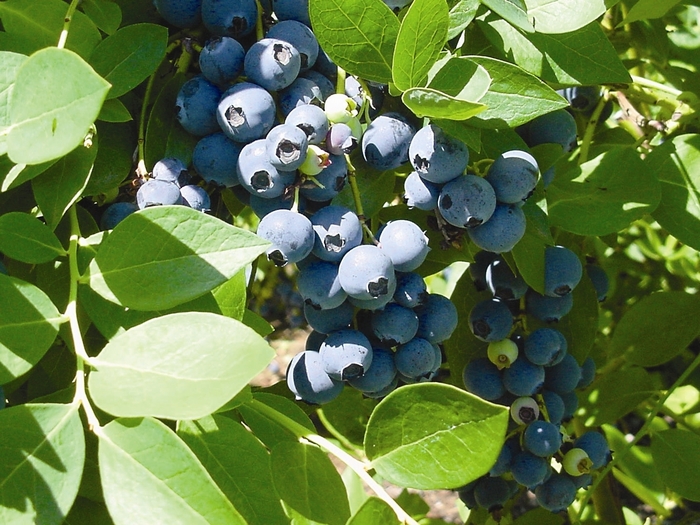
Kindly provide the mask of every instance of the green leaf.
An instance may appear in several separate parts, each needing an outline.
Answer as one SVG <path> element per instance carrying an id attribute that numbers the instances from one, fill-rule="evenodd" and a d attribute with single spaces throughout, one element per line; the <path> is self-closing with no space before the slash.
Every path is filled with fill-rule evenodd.
<path id="1" fill-rule="evenodd" d="M 81 197 L 90 177 L 94 161 L 97 155 L 98 147 L 97 139 L 95 137 L 90 148 L 80 145 L 67 155 L 61 158 L 41 174 L 32 180 L 32 189 L 37 203 L 49 228 L 55 229 L 66 211 Z"/>
<path id="2" fill-rule="evenodd" d="M 576 0 L 525 0 L 529 19 L 535 29 L 539 33 L 551 33 L 555 34 L 573 32 L 593 21 L 605 13 L 606 7 L 604 0 L 589 0 L 585 2 L 580 2 Z"/>
<path id="3" fill-rule="evenodd" d="M 449 11 L 445 0 L 413 0 L 402 20 L 393 54 L 392 71 L 393 81 L 397 88 L 404 91 L 415 86 L 419 86 L 438 57 L 447 39 L 447 31 Z"/>
<path id="4" fill-rule="evenodd" d="M 64 320 L 54 305 L 45 293 L 35 286 L 19 279 L 0 274 L 0 304 L 13 306 L 0 309 L 0 384 L 5 384 L 24 374 L 36 365 L 53 343 L 59 330 L 59 326 Z"/>
<path id="5" fill-rule="evenodd" d="M 127 122 L 133 120 L 129 111 L 123 103 L 117 99 L 113 99 L 105 100 L 97 119 L 106 122 L 115 122 L 113 123 Z"/>
<path id="6" fill-rule="evenodd" d="M 172 307 L 200 296 L 228 280 L 265 250 L 269 243 L 249 232 L 227 224 L 219 219 L 183 206 L 159 206 L 144 209 L 130 215 L 117 225 L 101 246 L 95 258 L 90 265 L 88 278 L 90 286 L 106 299 L 134 309 L 147 310 L 160 310 Z"/>
<path id="7" fill-rule="evenodd" d="M 700 315 L 700 302 L 696 296 L 682 292 L 659 292 L 643 297 L 629 309 L 619 321 L 613 334 L 610 351 L 611 355 L 620 356 L 624 354 L 627 360 L 635 364 L 646 367 L 657 366 L 670 360 L 680 353 L 696 338 L 700 331 L 696 321 Z"/>
<path id="8" fill-rule="evenodd" d="M 166 27 L 154 24 L 143 23 L 130 25 L 122 28 L 112 35 L 103 40 L 95 49 L 90 58 L 90 63 L 96 72 L 113 85 L 107 98 L 116 98 L 131 90 L 138 85 L 154 72 L 164 58 L 168 39 L 168 31 Z"/>
<path id="9" fill-rule="evenodd" d="M 472 124 L 488 128 L 516 127 L 529 121 L 538 116 L 568 106 L 567 102 L 551 88 L 539 79 L 517 66 L 497 59 L 478 56 L 466 57 L 485 68 L 492 80 L 488 92 L 478 101 L 489 108 L 473 120 Z"/>
<path id="10" fill-rule="evenodd" d="M 122 18 L 122 12 L 120 6 L 110 0 L 82 0 L 81 7 L 85 14 L 94 22 L 97 27 L 109 35 L 114 34 L 120 26 Z"/>
<path id="11" fill-rule="evenodd" d="M 177 120 L 177 113 L 175 109 L 176 98 L 181 87 L 187 79 L 184 74 L 178 73 L 165 84 L 159 93 L 149 115 L 145 142 L 146 154 L 146 165 L 152 168 L 156 162 L 164 158 L 171 157 L 177 158 L 187 165 L 191 162 L 192 153 L 199 138 L 187 133 Z"/>
<path id="12" fill-rule="evenodd" d="M 317 447 L 293 441 L 283 441 L 274 446 L 271 451 L 272 470 L 274 485 L 284 505 L 305 519 L 322 525 L 344 525 L 350 516 L 349 505 L 345 488 L 338 472 L 331 462 L 327 454 Z"/>
<path id="13" fill-rule="evenodd" d="M 262 443 L 239 423 L 224 416 L 214 415 L 194 421 L 181 421 L 178 426 L 178 434 L 196 455 L 204 467 L 249 525 L 280 525 L 289 524 L 280 504 L 279 496 L 272 490 L 273 484 L 270 456 Z"/>
<path id="14" fill-rule="evenodd" d="M 527 220 L 526 230 L 523 237 L 511 251 L 519 273 L 530 287 L 542 294 L 544 293 L 544 255 L 546 246 L 555 244 L 550 231 L 547 215 L 539 206 L 529 200 L 522 208 Z"/>
<path id="15" fill-rule="evenodd" d="M 680 0 L 638 0 L 630 9 L 623 21 L 618 24 L 618 27 L 632 23 L 637 21 L 660 18 L 664 16 L 674 7 L 682 1 Z"/>
<path id="16" fill-rule="evenodd" d="M 692 501 L 700 501 L 700 456 L 697 452 L 700 448 L 700 436 L 689 431 L 678 429 L 671 429 L 660 432 L 656 432 L 652 434 L 651 450 L 655 466 L 664 483 L 672 490 L 681 496 Z"/>
<path id="17" fill-rule="evenodd" d="M 548 82 L 575 85 L 594 85 L 604 83 L 623 83 L 632 82 L 629 73 L 619 58 L 616 50 L 597 22 L 593 22 L 575 31 L 561 34 L 545 34 L 541 33 L 523 34 L 503 20 L 489 20 L 488 22 L 476 21 L 489 40 L 503 50 L 518 66 Z"/>
<path id="18" fill-rule="evenodd" d="M 400 25 L 398 19 L 382 0 L 309 0 L 309 14 L 315 34 L 322 48 L 336 64 L 350 73 L 365 79 L 383 83 L 392 82 L 392 59 Z"/>
<path id="19" fill-rule="evenodd" d="M 459 0 L 451 7 L 449 14 L 449 22 L 447 38 L 452 39 L 461 33 L 473 20 L 481 4 L 479 0 Z"/>
<path id="20" fill-rule="evenodd" d="M 640 158 L 634 149 L 626 147 L 616 147 L 579 166 L 574 165 L 565 170 L 557 171 L 557 175 L 547 191 L 548 209 L 551 225 L 581 235 L 604 235 L 625 229 L 633 221 L 642 217 L 656 208 L 660 200 L 660 185 L 656 176 Z"/>
<path id="21" fill-rule="evenodd" d="M 200 312 L 185 312 L 166 315 L 145 322 L 113 338 L 91 362 L 96 370 L 91 372 L 88 383 L 91 396 L 97 406 L 106 412 L 119 417 L 151 416 L 172 419 L 196 419 L 211 414 L 237 394 L 247 383 L 268 365 L 275 353 L 264 339 L 239 321 L 215 314 Z"/>
<path id="22" fill-rule="evenodd" d="M 452 488 L 461 486 L 486 473 L 495 462 L 504 442 L 509 416 L 507 407 L 492 404 L 453 386 L 436 383 L 423 383 L 404 386 L 392 392 L 379 403 L 369 421 L 365 437 L 365 452 L 378 474 L 396 485 L 420 489 Z"/>
<path id="23" fill-rule="evenodd" d="M 39 264 L 50 261 L 59 256 L 66 255 L 66 252 L 58 239 L 48 227 L 39 220 L 28 214 L 19 212 L 12 212 L 0 216 L 0 252 L 14 259 L 31 264 Z"/>
<path id="24" fill-rule="evenodd" d="M 514 26 L 528 33 L 534 33 L 535 29 L 528 19 L 527 8 L 525 4 L 522 0 L 482 0 L 482 3 L 499 15 L 505 20 Z"/>
<path id="25" fill-rule="evenodd" d="M 513 523 L 513 525 L 562 525 L 565 519 L 561 516 L 545 509 L 540 507 L 529 511 L 517 518 Z"/>
<path id="26" fill-rule="evenodd" d="M 662 227 L 682 242 L 700 251 L 700 188 L 700 139 L 700 135 L 688 134 L 678 136 L 656 148 L 650 153 L 645 161 L 651 171 L 657 174 L 661 184 L 661 201 L 652 214 Z"/>
<path id="27" fill-rule="evenodd" d="M 244 271 L 240 271 L 223 284 L 214 289 L 212 292 L 214 298 L 219 307 L 221 314 L 238 320 L 242 320 L 245 314 L 246 306 L 246 289 L 247 283 Z"/>
<path id="28" fill-rule="evenodd" d="M 69 514 L 64 521 L 64 525 L 113 525 L 113 522 L 109 515 L 107 508 L 103 502 L 96 502 L 84 497 L 78 496 L 75 501 L 71 509 Z"/>
<path id="29" fill-rule="evenodd" d="M 448 134 L 462 141 L 471 149 L 478 152 L 481 148 L 481 129 L 470 126 L 467 122 L 450 120 L 448 119 L 433 119 L 432 123 L 439 127 Z"/>
<path id="30" fill-rule="evenodd" d="M 132 525 L 136 523 L 163 523 L 189 525 L 219 524 L 246 525 L 245 521 L 224 495 L 190 449 L 165 424 L 150 418 L 137 419 L 116 419 L 105 426 L 99 433 L 99 461 L 100 475 L 106 504 L 116 525 Z"/>
<path id="31" fill-rule="evenodd" d="M 347 525 L 374 525 L 378 524 L 387 525 L 400 525 L 396 515 L 389 505 L 377 497 L 370 497 L 347 522 Z"/>
<path id="32" fill-rule="evenodd" d="M 66 155 L 82 143 L 90 127 L 96 119 L 109 88 L 109 84 L 92 70 L 90 66 L 75 53 L 66 49 L 46 48 L 30 56 L 19 69 L 10 100 L 10 119 L 12 123 L 7 140 L 8 155 L 14 163 L 37 164 Z"/>
<path id="33" fill-rule="evenodd" d="M 0 449 L 2 453 L 0 463 L 0 523 L 19 525 L 25 524 L 60 525 L 72 506 L 79 489 L 85 458 L 85 438 L 78 410 L 80 405 L 26 404 L 0 410 Z"/>
<path id="34" fill-rule="evenodd" d="M 650 376 L 643 368 L 634 366 L 626 369 L 602 376 L 586 389 L 583 396 L 580 396 L 582 417 L 587 427 L 599 426 L 605 423 L 611 423 L 616 421 L 633 410 L 656 393 Z"/>
<path id="35" fill-rule="evenodd" d="M 132 169 L 132 157 L 134 145 L 137 138 L 133 127 L 128 124 L 112 124 L 104 122 L 97 122 L 97 128 L 100 145 L 87 186 L 83 193 L 87 195 L 96 195 L 107 192 L 118 187 L 130 174 Z"/>
<path id="36" fill-rule="evenodd" d="M 448 95 L 443 92 L 429 88 L 411 88 L 403 93 L 402 98 L 403 103 L 418 117 L 432 117 L 445 119 L 462 120 L 468 119 L 486 110 L 488 107 L 482 104 L 459 99 Z"/>
<path id="37" fill-rule="evenodd" d="M 64 26 L 64 21 L 68 8 L 62 0 L 6 0 L 0 3 L 0 19 L 3 29 L 0 33 L 0 48 L 29 55 L 45 47 L 55 46 L 58 41 Z M 73 13 L 70 28 L 66 42 L 66 48 L 74 51 L 84 58 L 88 57 L 91 52 L 100 41 L 101 36 L 95 24 L 80 11 Z"/>
<path id="38" fill-rule="evenodd" d="M 56 162 L 59 160 L 57 159 L 37 165 L 14 164 L 5 156 L 1 157 L 7 164 L 9 168 L 4 178 L 0 187 L 0 192 L 4 192 L 17 187 L 27 181 L 36 177 L 45 171 Z"/>
<path id="39" fill-rule="evenodd" d="M 0 51 L 0 130 L 10 125 L 9 104 L 10 97 L 19 68 L 27 58 L 25 55 L 6 51 Z M 0 136 L 0 155 L 4 155 L 7 151 L 6 144 L 6 135 Z"/>
<path id="40" fill-rule="evenodd" d="M 374 399 L 365 397 L 361 392 L 353 388 L 344 388 L 340 395 L 331 403 L 324 405 L 322 410 L 325 424 L 327 423 L 350 442 L 359 447 L 363 444 L 364 435 L 367 423 L 372 412 L 378 402 Z"/>

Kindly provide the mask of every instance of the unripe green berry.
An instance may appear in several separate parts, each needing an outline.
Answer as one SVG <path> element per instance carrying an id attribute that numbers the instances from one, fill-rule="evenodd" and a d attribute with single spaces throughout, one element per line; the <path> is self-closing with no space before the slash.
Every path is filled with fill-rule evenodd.
<path id="1" fill-rule="evenodd" d="M 518 358 L 518 348 L 515 342 L 509 339 L 504 339 L 502 340 L 489 343 L 488 348 L 488 357 L 491 362 L 496 365 L 498 369 L 509 368 L 512 363 Z"/>
<path id="2" fill-rule="evenodd" d="M 582 449 L 578 448 L 573 448 L 566 453 L 563 459 L 563 468 L 569 475 L 578 476 L 589 473 L 593 465 L 593 463 L 586 452 Z"/>
<path id="3" fill-rule="evenodd" d="M 314 145 L 309 145 L 308 147 L 305 161 L 299 166 L 298 170 L 305 175 L 313 176 L 317 175 L 326 167 L 330 164 L 330 154 L 318 146 Z"/>
<path id="4" fill-rule="evenodd" d="M 336 93 L 328 97 L 324 104 L 324 110 L 328 119 L 332 123 L 346 123 L 351 119 L 357 115 L 357 103 L 351 98 L 343 94 Z"/>
<path id="5" fill-rule="evenodd" d="M 531 423 L 539 418 L 540 410 L 536 401 L 531 397 L 524 396 L 518 398 L 512 403 L 510 411 L 514 421 L 520 425 Z"/>

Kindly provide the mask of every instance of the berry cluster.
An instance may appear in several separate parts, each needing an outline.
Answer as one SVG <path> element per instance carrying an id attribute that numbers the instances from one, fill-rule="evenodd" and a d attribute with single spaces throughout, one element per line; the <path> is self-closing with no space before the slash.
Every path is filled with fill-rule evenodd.
<path id="1" fill-rule="evenodd" d="M 595 431 L 588 432 L 572 442 L 562 424 L 572 417 L 579 404 L 575 390 L 588 386 L 595 377 L 595 362 L 589 357 L 580 365 L 568 351 L 568 344 L 564 335 L 552 325 L 569 312 L 573 304 L 572 291 L 582 279 L 584 268 L 576 254 L 564 246 L 548 246 L 545 251 L 545 295 L 540 294 L 529 288 L 522 278 L 514 274 L 501 255 L 485 251 L 479 252 L 469 270 L 476 287 L 481 290 L 489 289 L 493 296 L 476 304 L 470 312 L 469 325 L 474 336 L 488 344 L 487 356 L 470 361 L 463 370 L 463 380 L 467 390 L 484 399 L 509 406 L 512 418 L 509 437 L 496 462 L 487 475 L 459 490 L 461 499 L 470 507 L 480 506 L 490 510 L 502 506 L 522 487 L 533 491 L 539 504 L 551 511 L 561 511 L 573 502 L 577 488 L 587 487 L 591 482 L 591 472 L 607 464 L 609 451 L 604 435 Z M 526 333 L 516 327 L 514 315 L 519 315 L 521 299 L 525 305 L 525 313 L 549 325 Z M 588 265 L 589 274 L 597 289 L 600 300 L 604 299 L 607 283 L 604 272 L 598 266 Z"/>

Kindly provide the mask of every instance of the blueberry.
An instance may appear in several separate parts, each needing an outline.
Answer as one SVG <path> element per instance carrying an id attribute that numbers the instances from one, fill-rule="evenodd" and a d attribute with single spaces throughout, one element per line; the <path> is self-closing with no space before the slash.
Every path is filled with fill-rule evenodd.
<path id="1" fill-rule="evenodd" d="M 356 214 L 347 208 L 333 205 L 324 207 L 314 214 L 311 219 L 315 234 L 315 242 L 313 252 L 320 259 L 339 262 L 350 249 L 361 244 L 362 238 L 362 226 Z"/>
<path id="2" fill-rule="evenodd" d="M 348 173 L 348 168 L 346 159 L 344 155 L 329 155 L 328 160 L 328 165 L 317 175 L 313 179 L 309 178 L 300 186 L 300 194 L 307 199 L 316 202 L 320 202 L 329 201 L 339 194 L 346 185 Z"/>
<path id="3" fill-rule="evenodd" d="M 219 86 L 225 86 L 236 80 L 243 71 L 245 51 L 242 45 L 234 38 L 225 36 L 213 38 L 207 41 L 201 51 L 199 57 L 199 65 L 203 75 L 211 82 Z"/>
<path id="4" fill-rule="evenodd" d="M 577 389 L 582 389 L 588 387 L 593 381 L 595 377 L 596 371 L 596 363 L 591 357 L 587 357 L 581 366 L 581 378 L 576 386 Z"/>
<path id="5" fill-rule="evenodd" d="M 202 21 L 207 30 L 214 35 L 219 36 L 229 36 L 237 39 L 252 33 L 255 28 L 257 17 L 257 8 L 255 0 L 237 0 L 233 2 L 229 1 L 213 0 L 202 0 Z"/>
<path id="6" fill-rule="evenodd" d="M 339 277 L 341 285 L 349 296 L 362 300 L 369 300 L 383 296 L 393 296 L 393 292 L 389 294 L 392 281 L 395 287 L 395 277 L 394 268 L 390 258 L 378 247 L 374 245 L 359 245 L 348 251 L 342 258 L 339 265 Z"/>
<path id="7" fill-rule="evenodd" d="M 373 393 L 380 392 L 391 386 L 396 378 L 397 371 L 394 361 L 394 353 L 389 350 L 373 348 L 373 353 L 372 362 L 369 368 L 365 371 L 363 375 L 349 380 L 348 383 L 355 388 L 363 392 Z"/>
<path id="8" fill-rule="evenodd" d="M 510 150 L 498 156 L 490 167 L 485 179 L 492 185 L 498 202 L 516 204 L 522 203 L 534 192 L 539 176 L 539 167 L 534 157 L 525 151 L 515 150 Z"/>
<path id="9" fill-rule="evenodd" d="M 544 366 L 551 366 L 561 361 L 568 350 L 566 340 L 561 333 L 557 330 L 549 328 L 540 328 L 531 333 L 527 338 L 524 345 L 524 352 L 528 359 L 533 363 Z"/>
<path id="10" fill-rule="evenodd" d="M 383 309 L 374 312 L 371 317 L 371 323 L 373 334 L 383 343 L 389 346 L 393 346 L 409 342 L 417 334 L 419 323 L 418 317 L 412 309 L 403 307 L 396 303 L 390 303 Z"/>
<path id="11" fill-rule="evenodd" d="M 283 266 L 289 263 L 295 263 L 305 258 L 311 251 L 313 247 L 314 237 L 312 225 L 309 219 L 303 215 L 294 211 L 281 209 L 271 212 L 262 218 L 258 226 L 257 234 L 273 244 L 267 251 L 268 258 L 278 266 Z"/>
<path id="12" fill-rule="evenodd" d="M 196 171 L 206 182 L 215 184 L 220 186 L 231 187 L 238 185 L 239 181 L 236 168 L 242 145 L 231 140 L 222 132 L 217 132 L 201 138 L 195 146 L 192 157 L 192 163 Z"/>
<path id="13" fill-rule="evenodd" d="M 606 299 L 609 289 L 609 279 L 604 269 L 600 266 L 596 264 L 586 264 L 586 272 L 592 283 L 596 292 L 598 301 L 601 302 Z"/>
<path id="14" fill-rule="evenodd" d="M 257 139 L 264 138 L 273 126 L 276 118 L 276 107 L 272 96 L 262 87 L 250 82 L 240 82 L 228 89 L 221 97 L 216 110 L 216 117 L 221 129 L 233 141 L 241 143 L 247 143 Z"/>
<path id="15" fill-rule="evenodd" d="M 490 512 L 502 507 L 511 497 L 511 489 L 507 481 L 500 477 L 484 477 L 479 480 L 475 486 L 474 491 L 474 496 L 477 504 L 481 507 L 486 509 Z"/>
<path id="16" fill-rule="evenodd" d="M 560 109 L 537 117 L 517 130 L 530 148 L 545 143 L 555 143 L 561 145 L 564 152 L 570 151 L 576 144 L 577 129 L 575 120 L 571 114 L 565 109 Z"/>
<path id="17" fill-rule="evenodd" d="M 402 219 L 388 222 L 381 232 L 378 239 L 380 248 L 390 257 L 396 271 L 409 272 L 417 269 L 424 262 L 429 250 L 428 243 L 428 239 L 424 232 L 414 222 L 407 220 Z"/>
<path id="18" fill-rule="evenodd" d="M 593 463 L 593 469 L 598 469 L 604 466 L 609 462 L 611 453 L 609 446 L 605 437 L 601 432 L 595 431 L 590 431 L 585 433 L 574 442 L 574 446 L 582 449 L 586 452 Z"/>
<path id="19" fill-rule="evenodd" d="M 582 264 L 574 252 L 563 246 L 547 246 L 545 250 L 545 295 L 552 297 L 561 297 L 571 292 L 578 284 L 582 276 L 583 270 Z"/>
<path id="20" fill-rule="evenodd" d="M 395 356 L 395 364 L 398 372 L 407 377 L 413 379 L 417 379 L 428 375 L 433 371 L 435 358 L 433 345 L 424 339 L 416 337 L 404 344 L 398 345 Z"/>
<path id="21" fill-rule="evenodd" d="M 507 204 L 497 204 L 495 209 L 489 220 L 480 225 L 468 230 L 468 234 L 472 242 L 478 247 L 484 250 L 500 253 L 512 250 L 524 235 L 526 227 L 526 219 L 524 213 L 521 208 L 515 205 Z"/>
<path id="22" fill-rule="evenodd" d="M 473 334 L 479 339 L 486 342 L 496 341 L 507 338 L 513 325 L 513 317 L 508 307 L 504 302 L 497 299 L 489 299 L 478 302 L 470 311 L 469 322 L 470 328 Z"/>
<path id="23" fill-rule="evenodd" d="M 497 208 L 496 197 L 492 187 L 485 179 L 474 175 L 461 175 L 443 185 L 438 198 L 438 208 L 443 218 L 452 225 L 461 228 L 474 228 L 487 223 Z"/>
<path id="24" fill-rule="evenodd" d="M 211 201 L 207 192 L 202 187 L 195 185 L 185 185 L 180 188 L 181 197 L 184 204 L 198 211 L 205 212 L 211 210 Z"/>
<path id="25" fill-rule="evenodd" d="M 546 375 L 545 384 L 546 388 L 560 394 L 566 393 L 574 390 L 581 378 L 581 368 L 574 357 L 570 354 L 566 354 L 558 364 L 546 368 Z"/>
<path id="26" fill-rule="evenodd" d="M 266 38 L 273 38 L 287 42 L 293 46 L 298 50 L 301 62 L 300 65 L 302 71 L 311 68 L 314 64 L 317 58 L 319 50 L 319 44 L 314 34 L 308 26 L 296 20 L 282 20 L 270 28 L 266 34 Z"/>
<path id="27" fill-rule="evenodd" d="M 340 285 L 338 277 L 338 268 L 337 264 L 321 260 L 317 260 L 303 267 L 299 272 L 297 279 L 297 286 L 306 303 L 313 307 L 320 309 L 336 308 L 345 301 L 347 295 Z"/>
<path id="28" fill-rule="evenodd" d="M 543 386 L 545 379 L 545 371 L 543 367 L 529 362 L 526 358 L 522 357 L 515 360 L 510 367 L 506 368 L 503 373 L 503 382 L 506 389 L 513 394 L 519 396 L 531 396 L 538 392 Z"/>
<path id="29" fill-rule="evenodd" d="M 142 209 L 153 206 L 181 204 L 182 200 L 179 187 L 176 183 L 155 179 L 150 179 L 140 186 L 136 196 L 138 207 Z"/>
<path id="30" fill-rule="evenodd" d="M 463 371 L 463 381 L 467 391 L 484 399 L 491 401 L 498 399 L 506 393 L 505 388 L 502 381 L 501 374 L 497 367 L 486 358 L 479 358 L 469 362 L 465 367 Z"/>
<path id="31" fill-rule="evenodd" d="M 390 112 L 379 116 L 370 123 L 362 137 L 361 146 L 363 157 L 371 167 L 383 171 L 395 169 L 408 161 L 408 150 L 415 131 L 414 127 L 399 113 Z"/>
<path id="32" fill-rule="evenodd" d="M 177 119 L 185 130 L 189 133 L 196 136 L 205 136 L 220 130 L 217 120 L 217 108 L 221 94 L 219 88 L 200 75 L 185 82 L 180 89 L 176 98 Z"/>
<path id="33" fill-rule="evenodd" d="M 427 301 L 428 297 L 427 287 L 424 278 L 415 272 L 397 272 L 397 287 L 393 299 L 402 306 L 409 308 L 414 308 L 423 304 Z"/>
<path id="34" fill-rule="evenodd" d="M 100 230 L 108 230 L 112 229 L 120 222 L 133 212 L 139 210 L 139 206 L 132 202 L 117 202 L 109 205 L 104 211 L 100 219 Z"/>
<path id="35" fill-rule="evenodd" d="M 308 143 L 317 145 L 322 143 L 325 139 L 329 129 L 329 124 L 325 113 L 322 108 L 310 104 L 307 104 L 296 107 L 288 113 L 285 119 L 285 123 L 295 125 L 304 131 L 307 136 Z"/>
<path id="36" fill-rule="evenodd" d="M 319 349 L 325 372 L 332 378 L 338 380 L 348 380 L 362 376 L 365 370 L 370 368 L 373 357 L 373 350 L 369 341 L 361 332 L 351 329 L 344 329 L 329 333 Z"/>
<path id="37" fill-rule="evenodd" d="M 417 131 L 411 141 L 408 154 L 414 170 L 424 179 L 430 182 L 440 184 L 448 182 L 464 173 L 467 167 L 469 159 L 469 154 L 467 146 L 459 140 L 445 133 L 437 126 L 430 124 Z"/>
<path id="38" fill-rule="evenodd" d="M 321 333 L 326 334 L 349 327 L 352 322 L 354 315 L 354 306 L 346 301 L 336 308 L 320 310 L 308 304 L 304 304 L 304 315 L 310 327 Z"/>
<path id="39" fill-rule="evenodd" d="M 552 512 L 560 512 L 564 510 L 573 503 L 576 493 L 576 487 L 569 477 L 563 474 L 553 473 L 547 481 L 537 487 L 535 491 L 536 499 L 540 506 Z"/>
<path id="40" fill-rule="evenodd" d="M 423 303 L 415 308 L 419 323 L 417 335 L 435 344 L 444 342 L 452 335 L 458 324 L 458 316 L 457 309 L 451 300 L 439 294 L 428 294 Z"/>
<path id="41" fill-rule="evenodd" d="M 290 85 L 298 76 L 301 64 L 299 52 L 294 46 L 285 41 L 274 38 L 263 38 L 252 45 L 247 51 L 244 62 L 244 72 L 248 80 L 254 82 L 269 91 L 279 91 Z"/>
<path id="42" fill-rule="evenodd" d="M 317 83 L 310 79 L 299 76 L 290 84 L 278 92 L 278 104 L 282 115 L 287 116 L 295 109 L 301 106 L 309 105 L 320 106 L 324 100 L 323 94 L 320 87 Z"/>
<path id="43" fill-rule="evenodd" d="M 527 313 L 540 320 L 546 322 L 554 322 L 558 321 L 570 311 L 573 306 L 573 298 L 571 294 L 560 297 L 555 297 L 543 296 L 531 289 L 526 293 L 526 309 Z"/>
<path id="44" fill-rule="evenodd" d="M 342 392 L 344 386 L 342 382 L 331 378 L 324 370 L 320 353 L 311 351 L 303 351 L 295 356 L 290 363 L 286 375 L 287 385 L 297 398 L 313 404 L 322 404 L 332 401 Z"/>
<path id="45" fill-rule="evenodd" d="M 513 457 L 510 470 L 515 481 L 529 489 L 533 489 L 543 482 L 550 468 L 547 460 L 542 457 L 537 456 L 527 451 L 522 451 Z"/>
<path id="46" fill-rule="evenodd" d="M 485 280 L 488 287 L 495 297 L 506 300 L 519 299 L 523 297 L 528 289 L 528 285 L 521 276 L 516 276 L 503 258 L 499 257 L 488 265 L 485 275 Z"/>
<path id="47" fill-rule="evenodd" d="M 560 424 L 564 418 L 565 410 L 565 405 L 562 397 L 558 394 L 549 390 L 545 389 L 541 393 L 549 419 L 549 421 L 555 424 Z"/>
<path id="48" fill-rule="evenodd" d="M 438 198 L 441 190 L 441 186 L 427 181 L 420 176 L 417 172 L 413 171 L 406 178 L 404 182 L 404 200 L 409 208 L 415 208 L 426 211 L 430 211 L 434 209 L 438 206 Z"/>
<path id="49" fill-rule="evenodd" d="M 181 186 L 183 181 L 190 177 L 187 168 L 187 167 L 179 158 L 169 157 L 157 161 L 153 168 L 152 173 L 153 178 L 177 184 L 179 186 Z"/>
<path id="50" fill-rule="evenodd" d="M 523 445 L 525 449 L 537 456 L 544 457 L 549 457 L 556 453 L 560 448 L 562 443 L 561 434 L 558 426 L 546 421 L 535 421 L 527 426 L 523 434 Z"/>
<path id="51" fill-rule="evenodd" d="M 307 137 L 303 130 L 291 124 L 281 124 L 271 129 L 266 138 L 267 144 L 267 151 L 270 162 L 280 171 L 294 171 L 303 163 L 306 157 L 308 142 Z"/>
<path id="52" fill-rule="evenodd" d="M 154 0 L 154 4 L 159 14 L 171 25 L 180 28 L 192 28 L 198 26 L 201 20 L 201 8 L 202 0 Z"/>
<path id="53" fill-rule="evenodd" d="M 296 180 L 296 171 L 278 171 L 271 162 L 268 153 L 268 142 L 264 139 L 259 139 L 245 145 L 242 149 L 237 162 L 237 170 L 239 181 L 251 194 L 267 198 L 274 198 L 282 196 L 286 191 Z"/>
<path id="54" fill-rule="evenodd" d="M 476 253 L 474 262 L 469 264 L 468 270 L 471 278 L 478 292 L 479 291 L 483 291 L 487 289 L 486 273 L 490 265 L 493 261 L 498 260 L 500 256 L 492 252 L 482 250 Z"/>

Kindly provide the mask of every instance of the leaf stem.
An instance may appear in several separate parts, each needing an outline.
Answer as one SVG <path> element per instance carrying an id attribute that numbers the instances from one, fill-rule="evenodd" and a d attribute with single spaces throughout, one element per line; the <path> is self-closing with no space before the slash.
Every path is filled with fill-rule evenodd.
<path id="1" fill-rule="evenodd" d="M 666 392 L 661 396 L 652 409 L 643 425 L 632 440 L 620 451 L 615 451 L 614 457 L 595 479 L 581 502 L 578 517 L 579 522 L 587 504 L 596 488 L 618 463 L 620 459 L 626 455 L 648 432 L 653 422 L 654 416 L 661 411 L 662 407 L 673 392 L 684 383 L 690 375 L 700 364 L 700 354 L 698 354 L 693 361 Z"/>
<path id="2" fill-rule="evenodd" d="M 69 209 L 71 232 L 69 243 L 68 255 L 70 276 L 69 299 L 65 314 L 69 320 L 74 349 L 77 359 L 76 390 L 73 402 L 82 405 L 85 411 L 89 427 L 94 432 L 99 434 L 101 426 L 88 398 L 85 386 L 85 363 L 90 364 L 91 360 L 85 349 L 77 315 L 77 293 L 80 277 L 77 258 L 77 252 L 80 234 L 77 212 L 75 205 Z"/>
<path id="3" fill-rule="evenodd" d="M 337 71 L 336 92 L 338 94 L 345 94 L 345 89 L 346 71 L 338 65 L 337 67 Z"/>
<path id="4" fill-rule="evenodd" d="M 663 92 L 671 95 L 676 98 L 680 96 L 682 92 L 681 91 L 671 87 L 640 76 L 632 75 L 633 82 L 638 85 L 649 89 Z"/>
<path id="5" fill-rule="evenodd" d="M 57 46 L 60 49 L 64 48 L 67 40 L 69 30 L 73 15 L 76 11 L 77 7 L 81 0 L 72 0 L 69 6 L 66 14 L 64 20 L 63 28 L 61 32 Z"/>
<path id="6" fill-rule="evenodd" d="M 402 523 L 412 525 L 418 525 L 418 522 L 409 515 L 385 490 L 367 471 L 370 467 L 369 463 L 358 460 L 331 442 L 301 425 L 280 412 L 257 400 L 253 399 L 247 403 L 254 410 L 283 426 L 299 437 L 316 445 L 333 455 L 356 473 L 378 497 L 390 506 Z"/>

